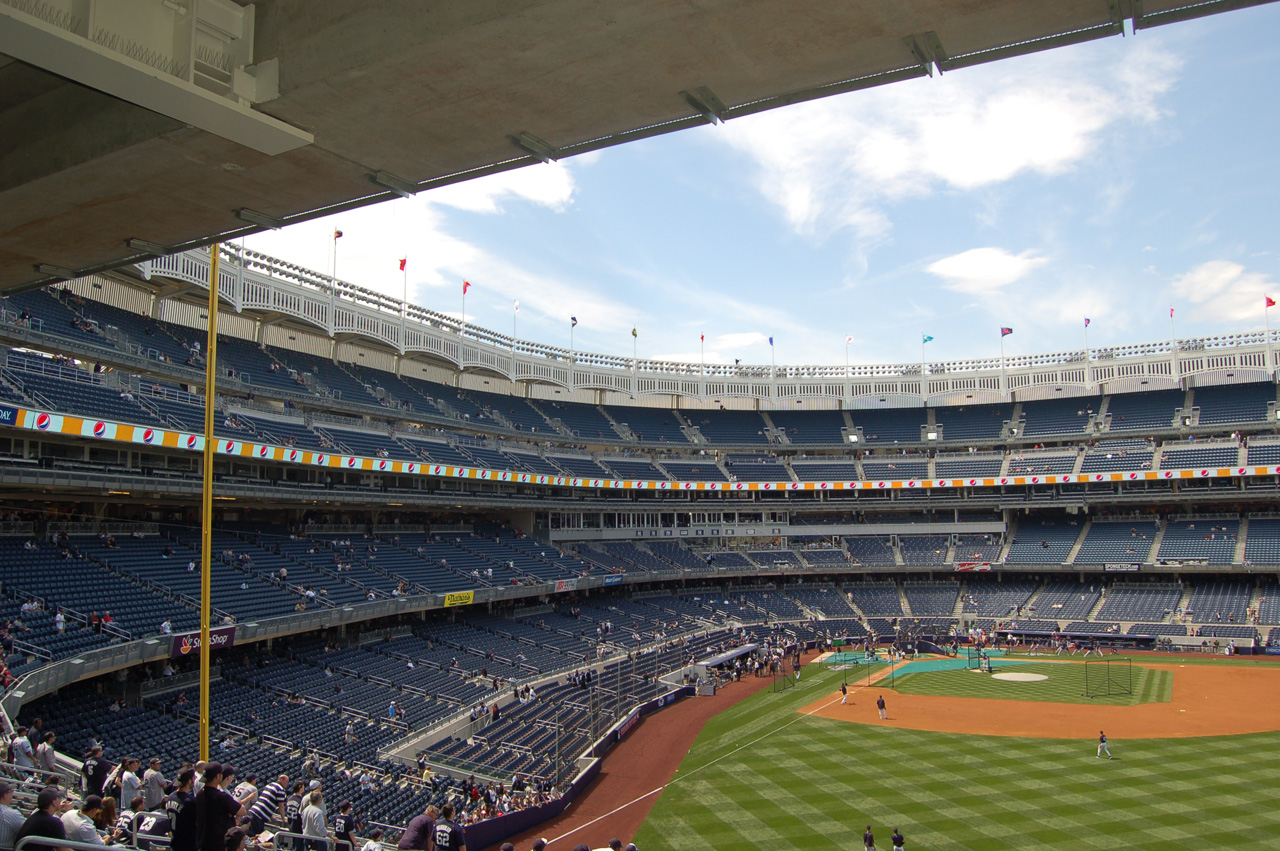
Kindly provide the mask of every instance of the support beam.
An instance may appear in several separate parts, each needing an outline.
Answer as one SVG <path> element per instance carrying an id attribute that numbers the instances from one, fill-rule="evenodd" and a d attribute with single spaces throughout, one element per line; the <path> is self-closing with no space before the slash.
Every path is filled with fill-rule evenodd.
<path id="1" fill-rule="evenodd" d="M 522 132 L 518 135 L 509 137 L 510 141 L 518 148 L 533 156 L 545 164 L 557 161 L 560 157 L 556 148 L 552 145 L 528 132 Z"/>
<path id="2" fill-rule="evenodd" d="M 704 86 L 692 90 L 679 92 L 680 96 L 692 107 L 708 119 L 709 123 L 718 124 L 723 122 L 727 107 L 708 87 Z"/>

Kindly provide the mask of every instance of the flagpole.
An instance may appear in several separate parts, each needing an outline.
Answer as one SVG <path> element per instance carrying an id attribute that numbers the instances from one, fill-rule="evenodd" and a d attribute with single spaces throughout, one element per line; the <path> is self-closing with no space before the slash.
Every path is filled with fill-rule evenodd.
<path id="1" fill-rule="evenodd" d="M 926 345 L 925 335 L 922 329 L 921 334 L 921 367 L 922 389 L 922 396 L 924 395 L 923 388 L 923 381 L 925 372 L 926 356 L 926 351 L 925 347 Z"/>
<path id="2" fill-rule="evenodd" d="M 513 325 L 512 348 L 513 353 L 516 347 L 517 329 L 517 323 L 519 306 L 519 302 L 517 299 L 514 303 L 513 314 Z"/>
<path id="3" fill-rule="evenodd" d="M 1171 306 L 1169 315 L 1170 319 L 1171 337 L 1170 344 L 1173 369 L 1175 381 L 1180 381 L 1180 364 L 1174 320 L 1175 308 Z"/>
<path id="4" fill-rule="evenodd" d="M 1269 321 L 1270 297 L 1264 295 L 1264 320 L 1266 324 L 1266 355 L 1268 376 L 1273 375 L 1272 341 Z"/>
<path id="5" fill-rule="evenodd" d="M 574 364 L 574 342 L 573 340 L 575 323 L 573 322 L 571 317 L 570 334 L 570 344 L 569 348 L 570 356 L 570 364 Z"/>
<path id="6" fill-rule="evenodd" d="M 402 274 L 403 278 L 402 287 L 401 345 L 401 354 L 403 355 L 407 346 L 406 334 L 407 314 L 407 257 L 402 264 Z"/>
<path id="7" fill-rule="evenodd" d="M 331 282 L 329 320 L 329 329 L 332 338 L 336 335 L 336 256 L 338 240 L 342 231 L 335 229 L 332 236 L 333 246 L 332 253 Z"/>
<path id="8" fill-rule="evenodd" d="M 1092 385 L 1091 364 L 1091 358 L 1088 337 L 1088 319 L 1085 317 L 1084 331 L 1085 349 L 1086 381 L 1086 385 Z"/>
<path id="9" fill-rule="evenodd" d="M 850 371 L 849 346 L 850 341 L 846 337 L 845 350 L 845 364 L 846 368 L 845 377 L 848 378 Z"/>
<path id="10" fill-rule="evenodd" d="M 705 376 L 705 334 L 700 334 L 700 375 Z"/>
<path id="11" fill-rule="evenodd" d="M 1005 336 L 1002 328 L 1000 338 L 1000 369 L 1001 389 L 1002 393 L 1007 392 L 1007 382 L 1005 364 L 1005 360 L 1004 345 L 1003 341 Z"/>

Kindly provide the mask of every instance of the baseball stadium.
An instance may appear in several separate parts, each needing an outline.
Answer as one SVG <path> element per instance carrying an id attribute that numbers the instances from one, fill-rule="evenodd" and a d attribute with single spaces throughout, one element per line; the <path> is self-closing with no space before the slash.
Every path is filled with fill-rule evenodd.
<path id="1" fill-rule="evenodd" d="M 1089 346 L 1045 347 L 997 356 L 934 359 L 930 332 L 910 359 L 850 361 L 812 364 L 764 362 L 700 356 L 642 356 L 636 326 L 602 347 L 561 342 L 510 333 L 466 313 L 487 296 L 478 277 L 411 291 L 404 254 L 394 288 L 338 261 L 343 215 L 756 115 L 894 90 L 906 82 L 1114 39 L 1275 18 L 1271 0 L 919 0 L 890 4 L 667 3 L 373 4 L 280 0 L 0 0 L 0 165 L 0 726 L 0 851 L 123 846 L 131 851 L 596 849 L 899 848 L 1280 848 L 1280 351 L 1265 306 L 1213 333 L 1168 338 Z M 320 226 L 325 254 L 262 250 L 253 240 Z M 689 311 L 649 294 L 671 325 Z"/>

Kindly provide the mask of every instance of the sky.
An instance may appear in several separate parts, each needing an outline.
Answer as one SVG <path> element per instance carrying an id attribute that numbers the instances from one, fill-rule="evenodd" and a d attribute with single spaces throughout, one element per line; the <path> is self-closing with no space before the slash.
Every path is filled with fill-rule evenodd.
<path id="1" fill-rule="evenodd" d="M 463 310 L 462 281 L 472 282 L 465 304 L 468 322 L 550 345 L 569 346 L 572 315 L 574 350 L 631 356 L 633 341 L 640 358 L 754 364 L 917 363 L 999 355 L 1001 326 L 1014 329 L 1003 341 L 1008 356 L 1084 347 L 1105 346 L 1263 329 L 1265 294 L 1280 298 L 1277 228 L 1280 48 L 1259 33 L 1280 32 L 1279 3 L 802 104 L 481 179 L 247 238 L 247 247 L 330 274 L 333 229 L 343 230 L 337 253 L 337 276 L 399 298 L 406 284 L 397 262 L 406 256 L 409 301 L 456 317 Z"/>

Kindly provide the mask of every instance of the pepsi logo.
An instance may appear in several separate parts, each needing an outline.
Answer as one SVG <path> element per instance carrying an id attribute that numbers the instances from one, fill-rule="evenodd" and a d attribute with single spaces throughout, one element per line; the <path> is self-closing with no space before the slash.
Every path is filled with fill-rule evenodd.
<path id="1" fill-rule="evenodd" d="M 913 480 L 907 482 L 907 487 L 909 488 L 913 488 L 916 486 L 916 482 Z"/>
<path id="2" fill-rule="evenodd" d="M 744 489 L 745 486 L 744 483 L 739 482 L 734 485 L 735 489 L 740 490 Z"/>
<path id="3" fill-rule="evenodd" d="M 146 429 L 143 433 L 142 438 L 143 442 L 149 444 L 153 442 L 155 435 L 153 429 Z"/>
<path id="4" fill-rule="evenodd" d="M 417 468 L 415 463 L 408 463 L 406 466 L 406 471 L 409 473 L 415 473 Z"/>
<path id="5" fill-rule="evenodd" d="M 1063 482 L 1067 482 L 1071 481 L 1071 476 L 1067 475 L 1063 475 L 1062 480 Z"/>
<path id="6" fill-rule="evenodd" d="M 378 470 L 387 470 L 387 464 L 386 460 L 380 460 L 378 464 Z"/>
<path id="7" fill-rule="evenodd" d="M 1210 475 L 1210 471 L 1206 469 L 1202 469 L 1201 471 L 1200 469 L 1200 474 L 1202 477 L 1206 477 Z"/>
<path id="8" fill-rule="evenodd" d="M 1098 481 L 1102 481 L 1104 478 L 1103 474 L 1096 474 L 1095 476 L 1095 480 Z"/>
<path id="9" fill-rule="evenodd" d="M 887 485 L 884 481 L 880 481 L 876 483 L 876 487 L 879 488 L 883 488 Z"/>
<path id="10" fill-rule="evenodd" d="M 197 437 L 193 435 L 188 435 L 185 442 L 188 449 L 192 449 L 196 448 L 198 442 Z"/>
<path id="11" fill-rule="evenodd" d="M 318 465 L 325 465 L 327 461 L 327 456 L 323 454 L 318 454 L 315 459 L 315 463 Z"/>
<path id="12" fill-rule="evenodd" d="M 258 455 L 261 457 L 266 457 L 269 453 L 269 448 L 266 446 L 258 446 Z"/>
<path id="13" fill-rule="evenodd" d="M 970 486 L 974 486 L 977 485 L 977 480 L 975 479 L 971 479 L 967 481 Z"/>
<path id="14" fill-rule="evenodd" d="M 347 460 L 347 468 L 354 468 L 357 464 L 357 459 L 353 457 L 349 457 Z"/>
<path id="15" fill-rule="evenodd" d="M 224 452 L 227 454 L 232 454 L 234 450 L 236 445 L 234 441 L 226 441 L 224 447 Z"/>
<path id="16" fill-rule="evenodd" d="M 49 415 L 44 413 L 42 413 L 37 416 L 35 423 L 36 428 L 40 430 L 47 430 L 51 424 L 51 419 Z"/>
<path id="17" fill-rule="evenodd" d="M 667 489 L 668 487 L 668 482 L 663 481 L 659 483 L 659 489 Z"/>
<path id="18" fill-rule="evenodd" d="M 105 435 L 107 428 L 105 422 L 97 421 L 93 427 L 93 436 L 100 438 Z"/>
<path id="19" fill-rule="evenodd" d="M 690 482 L 686 482 L 682 484 L 684 489 L 689 489 L 693 488 L 694 484 Z"/>
<path id="20" fill-rule="evenodd" d="M 1030 479 L 1032 483 L 1039 483 L 1040 479 L 1038 476 L 1034 476 Z"/>
<path id="21" fill-rule="evenodd" d="M 1238 468 L 1237 470 L 1237 474 L 1240 475 L 1245 475 L 1246 473 L 1246 468 Z"/>
<path id="22" fill-rule="evenodd" d="M 434 474 L 441 474 L 443 469 L 440 465 L 436 465 L 432 467 L 431 472 Z"/>
<path id="23" fill-rule="evenodd" d="M 297 461 L 299 453 L 295 450 L 290 450 L 288 457 L 290 461 Z"/>
<path id="24" fill-rule="evenodd" d="M 1131 472 L 1128 474 L 1128 478 L 1132 480 L 1137 478 L 1137 473 Z"/>
<path id="25" fill-rule="evenodd" d="M 1163 474 L 1165 478 L 1170 478 L 1174 475 L 1172 471 L 1163 471 Z"/>
<path id="26" fill-rule="evenodd" d="M 797 489 L 800 487 L 799 483 L 792 483 L 789 487 L 793 490 Z"/>
<path id="27" fill-rule="evenodd" d="M 1007 478 L 1001 478 L 1000 481 L 1001 485 L 1009 483 Z"/>
<path id="28" fill-rule="evenodd" d="M 819 484 L 819 489 L 827 489 L 829 483 L 823 482 Z"/>

